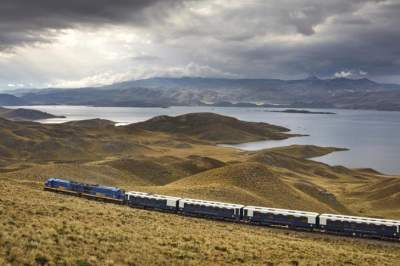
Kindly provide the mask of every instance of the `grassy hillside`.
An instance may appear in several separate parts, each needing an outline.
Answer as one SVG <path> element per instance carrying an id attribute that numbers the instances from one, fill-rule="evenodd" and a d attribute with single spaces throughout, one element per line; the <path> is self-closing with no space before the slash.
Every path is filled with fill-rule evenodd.
<path id="1" fill-rule="evenodd" d="M 287 208 L 398 218 L 400 206 L 397 202 L 397 177 L 385 177 L 373 171 L 353 170 L 339 166 L 333 167 L 306 159 L 344 149 L 328 147 L 306 146 L 296 145 L 253 152 L 244 152 L 234 149 L 215 146 L 216 139 L 206 135 L 217 124 L 222 125 L 220 134 L 227 135 L 237 131 L 238 136 L 245 134 L 263 138 L 268 131 L 287 131 L 282 128 L 264 124 L 245 122 L 223 116 L 204 113 L 172 117 L 159 117 L 145 122 L 122 127 L 115 127 L 111 121 L 95 120 L 72 122 L 59 125 L 42 125 L 34 123 L 0 120 L 0 132 L 3 141 L 0 145 L 0 174 L 7 177 L 34 181 L 43 180 L 51 176 L 56 176 L 79 181 L 121 186 L 132 189 L 210 199 Z M 175 128 L 180 134 L 169 133 Z M 156 121 L 160 121 L 160 126 L 156 127 Z M 211 125 L 207 131 L 207 120 Z"/>
<path id="2" fill-rule="evenodd" d="M 0 265 L 177 265 L 237 265 L 241 264 L 254 265 L 395 265 L 399 260 L 398 244 L 379 241 L 354 239 L 266 228 L 184 217 L 176 215 L 136 209 L 108 204 L 42 191 L 40 183 L 5 179 L 1 179 L 0 210 Z"/>
<path id="3" fill-rule="evenodd" d="M 145 122 L 117 128 L 112 122 L 103 120 L 78 121 L 57 125 L 44 125 L 28 122 L 14 122 L 0 119 L 0 218 L 0 248 L 0 265 L 46 264 L 63 265 L 85 265 L 89 261 L 92 265 L 189 264 L 236 264 L 245 263 L 253 265 L 356 264 L 383 264 L 392 265 L 399 260 L 398 244 L 326 236 L 203 220 L 141 210 L 135 210 L 42 191 L 43 181 L 50 177 L 58 177 L 85 182 L 117 186 L 125 189 L 237 203 L 323 212 L 341 213 L 400 219 L 399 177 L 385 176 L 370 169 L 350 169 L 340 166 L 331 166 L 307 159 L 342 150 L 338 148 L 296 145 L 252 152 L 216 146 L 227 138 L 233 141 L 271 138 L 275 136 L 288 137 L 285 129 L 266 124 L 250 123 L 212 114 L 194 114 L 174 117 L 161 117 Z M 214 130 L 221 135 L 213 135 Z"/>
<path id="4" fill-rule="evenodd" d="M 390 177 L 388 178 L 384 178 L 378 181 L 372 183 L 368 183 L 360 186 L 352 190 L 351 196 L 355 198 L 361 198 L 358 202 L 358 208 L 363 211 L 368 212 L 368 210 L 374 210 L 375 213 L 381 216 L 392 217 L 399 217 L 400 190 L 400 178 L 394 177 Z"/>
<path id="5" fill-rule="evenodd" d="M 303 146 L 301 145 L 290 145 L 292 146 L 279 147 L 268 149 L 267 153 L 275 152 L 274 153 L 286 155 L 292 157 L 298 158 L 307 159 L 315 157 L 319 157 L 334 152 L 342 151 L 346 151 L 347 149 L 342 148 L 330 147 L 320 147 L 312 145 Z M 263 153 L 261 152 L 255 152 L 255 154 L 259 155 Z"/>
<path id="6" fill-rule="evenodd" d="M 142 154 L 148 155 L 156 147 L 163 147 L 183 149 L 190 149 L 192 143 L 208 145 L 225 142 L 233 143 L 241 141 L 251 141 L 263 139 L 287 138 L 292 135 L 285 133 L 288 129 L 263 123 L 253 123 L 240 121 L 236 119 L 214 114 L 201 113 L 174 117 L 157 117 L 148 121 L 123 127 L 115 127 L 112 122 L 98 119 L 66 123 L 59 125 L 44 125 L 33 123 L 18 123 L 0 119 L 0 136 L 2 140 L 0 144 L 0 164 L 9 165 L 16 162 L 69 161 L 97 160 L 109 155 Z"/>
<path id="7" fill-rule="evenodd" d="M 116 169 L 124 171 L 148 181 L 154 185 L 164 185 L 186 176 L 192 175 L 204 171 L 220 167 L 224 165 L 224 163 L 218 160 L 206 157 L 198 156 L 190 156 L 186 158 L 179 158 L 171 156 L 165 156 L 157 158 L 158 159 L 146 157 L 138 159 L 132 158 L 123 158 L 105 162 L 106 165 L 109 165 Z"/>
<path id="8" fill-rule="evenodd" d="M 131 126 L 132 127 L 139 128 L 151 131 L 158 131 L 173 134 L 178 134 L 186 136 L 194 137 L 201 140 L 211 141 L 215 143 L 219 143 L 230 144 L 247 142 L 266 139 L 285 139 L 294 135 L 286 134 L 289 130 L 286 128 L 265 123 L 247 122 L 241 121 L 235 118 L 220 115 L 211 113 L 194 113 L 177 116 L 178 117 L 159 116 L 144 122 L 138 123 Z"/>
<path id="9" fill-rule="evenodd" d="M 136 131 L 134 137 L 116 128 L 111 122 L 102 120 L 95 120 L 83 122 L 76 122 L 57 125 L 45 125 L 28 122 L 21 123 L 0 119 L 0 136 L 2 140 L 0 144 L 0 164 L 2 160 L 4 165 L 9 166 L 23 162 L 26 163 L 42 163 L 48 161 L 64 161 L 68 162 L 94 160 L 102 158 L 108 154 L 120 154 L 126 152 L 139 152 L 146 148 L 139 142 L 144 137 L 147 141 L 151 141 L 152 137 L 149 133 Z"/>
<path id="10" fill-rule="evenodd" d="M 232 202 L 237 202 L 250 205 L 253 204 L 264 206 L 273 206 L 279 208 L 287 208 L 314 211 L 336 211 L 331 206 L 325 205 L 317 199 L 309 196 L 300 190 L 292 186 L 282 178 L 282 174 L 278 170 L 259 163 L 249 162 L 244 163 L 239 163 L 204 172 L 181 179 L 166 186 L 159 190 L 162 192 L 173 195 L 178 195 Z"/>

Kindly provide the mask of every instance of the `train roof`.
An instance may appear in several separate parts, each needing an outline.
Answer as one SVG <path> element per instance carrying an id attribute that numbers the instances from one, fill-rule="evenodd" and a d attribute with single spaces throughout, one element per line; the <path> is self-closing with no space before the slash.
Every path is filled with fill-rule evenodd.
<path id="1" fill-rule="evenodd" d="M 281 214 L 299 216 L 305 216 L 309 217 L 310 216 L 315 217 L 319 215 L 319 213 L 313 212 L 302 211 L 286 209 L 272 208 L 263 207 L 257 206 L 247 206 L 243 209 L 248 210 L 257 211 L 263 213 L 268 213 Z"/>
<path id="2" fill-rule="evenodd" d="M 346 221 L 360 223 L 380 224 L 385 225 L 395 225 L 400 226 L 400 220 L 396 220 L 384 219 L 365 217 L 355 216 L 344 215 L 330 214 L 321 214 L 319 218 L 323 218 L 335 221 Z"/>
<path id="3" fill-rule="evenodd" d="M 66 182 L 71 182 L 71 181 L 64 179 L 59 178 L 55 178 L 51 177 L 53 178 L 48 178 L 47 181 L 51 181 Z"/>
<path id="4" fill-rule="evenodd" d="M 99 185 L 100 184 L 90 184 L 79 182 L 69 180 L 58 178 L 50 178 L 46 181 L 51 181 L 67 183 L 71 183 L 87 186 L 97 187 L 98 188 L 110 190 L 115 192 L 122 191 L 123 191 L 122 189 L 115 187 Z"/>
<path id="5" fill-rule="evenodd" d="M 110 190 L 117 192 L 119 191 L 123 191 L 123 190 L 117 187 L 113 187 L 98 185 L 93 185 L 89 184 L 89 185 L 98 187 L 99 188 Z"/>
<path id="6" fill-rule="evenodd" d="M 184 198 L 180 200 L 180 204 L 185 203 L 189 203 L 204 206 L 210 206 L 224 208 L 232 209 L 243 208 L 244 206 L 245 205 L 226 203 L 222 202 L 210 201 L 196 199 L 192 199 Z"/>
<path id="7" fill-rule="evenodd" d="M 131 196 L 142 197 L 154 199 L 158 199 L 173 200 L 179 200 L 182 198 L 178 197 L 164 195 L 154 194 L 143 192 L 129 191 L 131 192 L 127 192 L 126 195 Z"/>

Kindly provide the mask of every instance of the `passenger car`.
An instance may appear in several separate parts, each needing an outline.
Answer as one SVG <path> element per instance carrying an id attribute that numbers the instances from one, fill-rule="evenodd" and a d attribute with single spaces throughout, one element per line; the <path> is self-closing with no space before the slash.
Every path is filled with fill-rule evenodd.
<path id="1" fill-rule="evenodd" d="M 141 192 L 137 192 L 131 191 L 133 192 L 127 192 L 125 197 L 127 205 L 134 207 L 152 208 L 156 209 L 172 211 L 177 211 L 178 203 L 181 198 L 177 197 L 145 193 Z"/>
<path id="2" fill-rule="evenodd" d="M 318 213 L 292 210 L 284 209 L 271 208 L 252 206 L 246 206 L 243 210 L 243 220 L 255 223 L 266 225 L 282 225 L 291 227 L 308 228 L 314 228 L 318 227 Z"/>
<path id="3" fill-rule="evenodd" d="M 325 231 L 330 232 L 348 235 L 361 236 L 386 237 L 399 237 L 400 221 L 363 217 L 342 215 L 330 214 L 321 214 L 319 217 L 319 221 L 320 229 Z"/>
<path id="4" fill-rule="evenodd" d="M 242 212 L 244 205 L 224 203 L 222 202 L 209 201 L 194 199 L 188 199 L 184 198 L 179 201 L 178 211 L 184 214 L 214 218 L 217 218 L 231 220 L 240 220 L 242 216 Z"/>

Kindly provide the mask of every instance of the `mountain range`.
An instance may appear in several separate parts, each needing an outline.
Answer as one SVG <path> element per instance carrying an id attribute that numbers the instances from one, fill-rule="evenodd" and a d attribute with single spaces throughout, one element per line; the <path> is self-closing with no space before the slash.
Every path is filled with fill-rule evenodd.
<path id="1" fill-rule="evenodd" d="M 174 105 L 201 105 L 246 107 L 257 106 L 272 107 L 335 108 L 358 109 L 391 110 L 400 110 L 400 85 L 378 83 L 365 78 L 361 79 L 336 78 L 332 79 L 320 79 L 316 77 L 310 77 L 306 79 L 296 80 L 264 79 L 236 79 L 214 78 L 183 77 L 181 78 L 154 78 L 122 82 L 100 87 L 89 87 L 70 89 L 51 88 L 47 89 L 25 90 L 18 95 L 0 94 L 0 105 L 56 105 L 60 104 L 79 105 L 109 106 L 148 107 L 166 107 Z"/>

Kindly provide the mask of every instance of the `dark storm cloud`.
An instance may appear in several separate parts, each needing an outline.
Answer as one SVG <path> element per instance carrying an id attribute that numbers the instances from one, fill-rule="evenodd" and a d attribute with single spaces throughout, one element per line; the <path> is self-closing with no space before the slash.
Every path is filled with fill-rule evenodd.
<path id="1" fill-rule="evenodd" d="M 332 31 L 332 38 L 308 43 L 299 43 L 296 45 L 285 43 L 278 45 L 275 43 L 265 43 L 250 47 L 239 46 L 233 45 L 229 48 L 225 47 L 220 52 L 238 62 L 247 62 L 248 65 L 254 66 L 251 71 L 246 75 L 261 76 L 269 75 L 267 70 L 271 68 L 275 68 L 277 73 L 287 74 L 286 78 L 290 78 L 290 74 L 301 74 L 306 75 L 317 74 L 323 77 L 328 77 L 341 70 L 351 70 L 355 73 L 361 71 L 366 72 L 375 77 L 382 75 L 400 75 L 400 47 L 398 44 L 400 41 L 400 33 L 397 29 L 397 26 L 400 21 L 394 20 L 391 25 L 385 24 L 389 28 L 359 29 L 355 32 L 342 30 Z"/>
<path id="2" fill-rule="evenodd" d="M 23 68 L 30 69 L 24 73 L 34 80 L 39 78 L 33 72 L 38 71 L 34 64 L 47 66 L 49 62 L 42 64 L 41 54 L 37 55 L 27 64 L 24 58 L 5 60 L 1 66 L 1 52 L 22 45 L 29 46 L 37 42 L 59 45 L 65 40 L 57 41 L 63 29 L 76 29 L 81 32 L 90 32 L 94 29 L 101 29 L 94 33 L 100 35 L 103 26 L 124 26 L 122 32 L 133 33 L 139 41 L 125 42 L 116 41 L 111 45 L 104 45 L 105 52 L 116 52 L 116 58 L 128 58 L 110 64 L 109 68 L 129 69 L 133 66 L 140 68 L 144 72 L 151 72 L 155 69 L 154 75 L 183 68 L 194 64 L 209 71 L 210 75 L 217 73 L 227 73 L 243 77 L 299 78 L 312 74 L 324 77 L 352 73 L 354 77 L 362 75 L 382 80 L 386 76 L 396 77 L 400 83 L 400 34 L 398 28 L 400 24 L 400 2 L 396 0 L 331 0 L 327 1 L 315 0 L 231 0 L 108 0 L 0 0 L 0 66 L 8 71 L 0 79 L 13 81 L 12 76 L 18 76 Z M 53 67 L 49 66 L 41 72 L 41 78 L 51 81 L 54 77 Z M 93 58 L 102 58 L 103 54 L 90 58 L 78 46 L 76 53 L 86 58 L 85 62 L 91 62 Z M 62 77 L 66 80 L 84 78 L 89 74 L 73 75 Z M 98 69 L 98 65 L 88 65 L 85 69 Z M 9 70 L 13 63 L 16 70 L 13 73 Z M 187 75 L 199 73 L 187 71 Z M 106 37 L 107 41 L 113 41 L 111 37 Z"/>
<path id="3" fill-rule="evenodd" d="M 176 0 L 66 0 L 0 0 L 0 49 L 11 48 L 16 45 L 50 41 L 52 36 L 56 34 L 55 30 L 74 28 L 81 26 L 97 26 L 130 23 L 137 25 L 145 25 L 153 21 L 162 20 L 166 9 L 175 7 L 182 1 Z M 145 11 L 157 5 L 157 8 L 148 13 Z"/>
<path id="4" fill-rule="evenodd" d="M 361 73 L 367 72 L 370 77 L 377 78 L 386 75 L 396 76 L 400 74 L 400 32 L 398 28 L 400 24 L 400 3 L 396 1 L 344 1 L 340 0 L 324 1 L 287 1 L 283 0 L 278 4 L 269 4 L 259 1 L 250 1 L 246 3 L 262 3 L 258 5 L 245 5 L 237 9 L 230 9 L 219 14 L 217 18 L 201 17 L 194 20 L 196 27 L 175 34 L 182 36 L 194 35 L 217 40 L 221 45 L 209 42 L 213 50 L 213 66 L 234 73 L 240 73 L 248 77 L 276 77 L 289 78 L 314 74 L 326 77 L 332 77 L 336 72 L 349 71 L 356 77 Z M 198 60 L 207 56 L 211 51 L 198 49 Z M 203 29 L 198 25 L 206 25 Z"/>
<path id="5" fill-rule="evenodd" d="M 328 76 L 337 71 L 348 69 L 354 73 L 361 69 L 365 72 L 369 72 L 372 77 L 378 77 L 384 75 L 400 75 L 400 47 L 398 44 L 400 41 L 400 31 L 397 29 L 400 24 L 400 3 L 391 2 L 387 2 L 369 9 L 370 11 L 365 13 L 363 18 L 353 17 L 352 21 L 350 16 L 344 16 L 344 20 L 337 24 L 333 23 L 329 32 L 334 38 L 327 38 L 324 40 L 300 47 L 296 50 L 296 54 L 303 56 L 302 64 L 305 71 L 308 69 L 310 72 Z"/>

